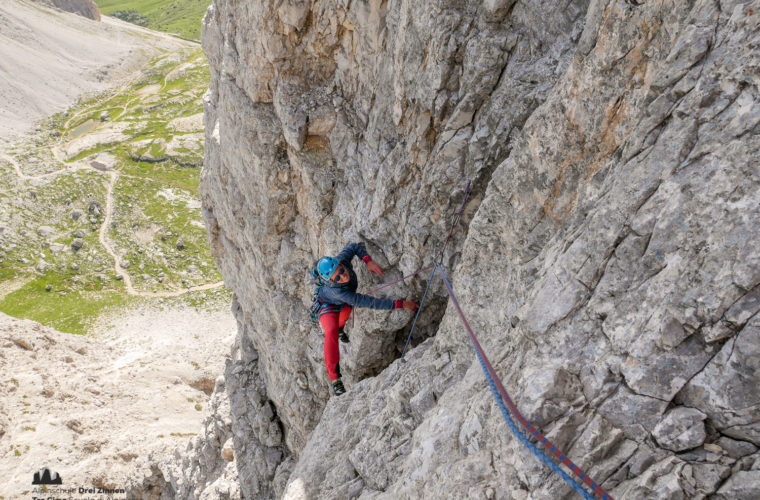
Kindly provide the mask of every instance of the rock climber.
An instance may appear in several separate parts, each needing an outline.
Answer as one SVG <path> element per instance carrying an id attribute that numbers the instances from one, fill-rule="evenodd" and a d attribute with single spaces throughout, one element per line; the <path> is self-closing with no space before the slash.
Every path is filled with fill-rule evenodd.
<path id="1" fill-rule="evenodd" d="M 383 299 L 357 293 L 358 281 L 351 263 L 353 257 L 358 256 L 364 261 L 369 272 L 382 277 L 384 272 L 380 265 L 372 260 L 362 246 L 356 243 L 350 243 L 335 257 L 325 256 L 318 261 L 312 274 L 316 273 L 321 280 L 321 284 L 315 291 L 315 304 L 318 309 L 319 321 L 325 334 L 324 347 L 324 357 L 327 371 L 334 393 L 338 396 L 346 392 L 341 379 L 339 363 L 339 339 L 343 342 L 350 342 L 344 327 L 354 307 L 364 307 L 374 309 L 406 309 L 414 312 L 418 307 L 414 300 L 397 300 Z"/>

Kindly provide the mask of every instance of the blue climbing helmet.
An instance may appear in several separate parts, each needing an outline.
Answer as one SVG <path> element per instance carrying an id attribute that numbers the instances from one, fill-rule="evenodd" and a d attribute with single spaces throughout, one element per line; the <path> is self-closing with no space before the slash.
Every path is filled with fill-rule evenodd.
<path id="1" fill-rule="evenodd" d="M 317 270 L 321 278 L 326 281 L 329 280 L 332 275 L 339 265 L 339 262 L 335 257 L 325 256 L 320 259 L 317 264 Z"/>

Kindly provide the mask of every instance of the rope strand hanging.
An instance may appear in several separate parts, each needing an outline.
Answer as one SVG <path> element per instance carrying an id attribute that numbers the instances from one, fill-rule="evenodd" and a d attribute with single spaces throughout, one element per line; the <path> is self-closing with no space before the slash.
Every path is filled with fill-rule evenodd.
<path id="1" fill-rule="evenodd" d="M 375 292 L 409 278 L 429 269 L 433 269 L 401 355 L 403 359 L 415 328 L 436 270 L 440 272 L 449 296 L 469 336 L 479 362 L 498 406 L 511 432 L 536 456 L 558 475 L 586 500 L 593 500 L 594 496 L 603 500 L 613 500 L 611 496 L 588 476 L 520 413 L 516 405 L 504 388 L 502 383 L 484 352 L 462 310 L 445 272 L 439 263 L 443 257 L 456 225 L 460 219 L 464 207 L 470 192 L 471 184 L 469 180 L 465 186 L 463 201 L 453 220 L 449 233 L 440 252 L 438 260 L 434 260 L 433 263 L 395 281 L 378 286 L 371 291 Z M 547 449 L 563 464 L 567 467 L 592 491 L 593 495 L 587 491 L 552 460 L 523 434 L 513 421 L 512 416 L 540 443 Z"/>
<path id="2" fill-rule="evenodd" d="M 442 259 L 447 246 L 454 231 L 455 227 L 459 221 L 463 210 L 470 193 L 471 181 L 468 180 L 464 189 L 464 194 L 462 202 L 454 217 L 448 234 L 440 253 L 438 261 Z M 430 265 L 423 269 L 427 269 L 431 268 L 433 269 L 427 283 L 425 291 L 406 341 L 400 357 L 403 359 L 410 342 L 423 306 L 435 272 L 434 266 L 436 261 L 433 262 L 435 263 Z M 417 274 L 423 270 L 422 268 L 412 275 Z"/>
<path id="3" fill-rule="evenodd" d="M 446 286 L 449 295 L 464 326 L 468 333 L 490 387 L 505 420 L 512 431 L 533 453 L 566 481 L 571 486 L 586 499 L 591 499 L 595 498 L 585 490 L 523 435 L 515 425 L 507 411 L 507 406 L 514 417 L 546 448 L 551 452 L 581 480 L 590 488 L 597 497 L 603 500 L 613 500 L 607 493 L 578 467 L 522 415 L 504 388 L 498 376 L 489 361 L 462 311 L 447 277 L 439 263 L 435 262 L 436 269 L 440 272 Z"/>
<path id="4" fill-rule="evenodd" d="M 456 225 L 459 221 L 466 202 L 471 192 L 471 181 L 468 180 L 464 189 L 464 196 L 459 208 L 455 215 L 448 234 L 441 251 L 438 260 L 441 261 L 446 248 L 454 231 Z M 420 273 L 434 268 L 434 264 L 431 264 L 418 269 L 412 273 L 394 281 L 387 283 L 385 283 L 372 289 L 370 293 L 374 293 L 392 285 L 406 280 Z"/>

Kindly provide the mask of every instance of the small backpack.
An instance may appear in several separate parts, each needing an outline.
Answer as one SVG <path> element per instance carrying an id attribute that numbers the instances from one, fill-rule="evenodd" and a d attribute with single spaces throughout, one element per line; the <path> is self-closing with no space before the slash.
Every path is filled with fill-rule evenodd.
<path id="1" fill-rule="evenodd" d="M 312 294 L 313 298 L 313 302 L 309 312 L 313 327 L 318 324 L 320 314 L 319 313 L 324 304 L 319 301 L 319 293 L 321 288 L 325 283 L 317 271 L 316 266 L 317 262 L 315 261 L 312 267 L 311 272 L 312 284 L 314 287 Z"/>

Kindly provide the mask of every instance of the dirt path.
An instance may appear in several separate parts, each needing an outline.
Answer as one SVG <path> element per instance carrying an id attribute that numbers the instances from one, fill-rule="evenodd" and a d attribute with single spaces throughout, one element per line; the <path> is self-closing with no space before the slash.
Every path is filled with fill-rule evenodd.
<path id="1" fill-rule="evenodd" d="M 106 239 L 106 232 L 111 223 L 113 207 L 113 188 L 119 176 L 118 171 L 111 171 L 109 174 L 109 183 L 107 187 L 105 217 L 99 231 L 99 240 L 101 244 L 107 252 L 114 260 L 114 268 L 117 274 L 122 277 L 128 293 L 132 295 L 146 297 L 175 297 L 189 292 L 196 291 L 206 290 L 220 287 L 224 285 L 224 281 L 215 283 L 191 287 L 184 290 L 180 290 L 169 292 L 143 292 L 134 289 L 129 274 L 124 271 L 119 262 L 119 259 L 110 243 Z"/>
<path id="2" fill-rule="evenodd" d="M 106 237 L 106 232 L 111 223 L 113 208 L 113 188 L 120 174 L 117 170 L 106 172 L 109 178 L 107 187 L 106 198 L 105 218 L 99 230 L 99 242 L 114 261 L 114 269 L 116 273 L 124 281 L 126 290 L 129 295 L 145 297 L 176 297 L 190 292 L 214 289 L 224 286 L 224 281 L 191 287 L 181 290 L 162 292 L 147 292 L 136 290 L 133 285 L 129 274 L 120 266 L 119 258 L 114 249 Z M 70 166 L 48 173 L 30 176 L 23 173 L 18 163 L 13 157 L 3 152 L 0 157 L 11 164 L 19 178 L 27 181 L 47 178 L 92 167 L 82 161 L 76 162 Z M 138 177 L 122 174 L 126 177 L 142 179 Z M 99 173 L 103 173 L 96 169 L 92 169 Z"/>
<path id="3" fill-rule="evenodd" d="M 62 473 L 65 487 L 91 485 L 94 480 L 121 486 L 135 473 L 135 458 L 185 445 L 189 435 L 196 433 L 209 403 L 207 394 L 224 365 L 238 325 L 228 309 L 208 311 L 167 301 L 167 308 L 154 304 L 120 309 L 111 315 L 97 317 L 92 336 L 64 334 L 28 320 L 15 319 L 0 313 L 0 362 L 7 377 L 0 386 L 0 431 L 3 447 L 0 451 L 0 499 L 30 497 L 32 473 L 46 465 Z M 40 146 L 13 149 L 32 139 L 37 121 L 75 106 L 80 97 L 114 88 L 116 93 L 125 90 L 152 58 L 178 50 L 197 49 L 197 45 L 105 16 L 100 23 L 54 11 L 25 0 L 0 0 L 0 111 L 0 161 L 11 184 L 18 178 L 21 189 L 84 170 L 94 170 L 107 186 L 107 218 L 99 230 L 99 243 L 114 260 L 114 269 L 124 278 L 128 294 L 150 297 L 169 297 L 223 286 L 220 282 L 169 292 L 143 292 L 134 289 L 127 273 L 121 267 L 105 231 L 113 219 L 115 182 L 125 173 L 93 169 L 88 161 L 66 162 L 64 151 L 57 147 L 71 137 L 62 136 L 40 165 L 27 165 L 24 156 Z M 28 283 L 28 277 L 17 276 L 0 282 L 0 298 Z M 64 120 L 73 125 L 95 109 L 91 105 Z M 112 112 L 122 118 L 136 102 L 136 97 Z"/>
<path id="4" fill-rule="evenodd" d="M 42 179 L 50 177 L 54 177 L 62 173 L 70 173 L 87 167 L 86 165 L 78 164 L 74 164 L 55 171 L 31 176 L 23 173 L 19 165 L 12 156 L 5 153 L 0 153 L 0 157 L 7 162 L 11 164 L 18 177 L 22 180 L 28 181 Z"/>
<path id="5" fill-rule="evenodd" d="M 19 180 L 26 181 L 44 180 L 86 169 L 93 169 L 100 175 L 105 174 L 83 160 L 67 163 L 63 149 L 66 139 L 63 134 L 51 148 L 53 164 L 63 167 L 43 174 L 27 175 L 14 155 L 13 145 L 25 139 L 16 133 L 26 131 L 35 120 L 72 105 L 79 96 L 94 91 L 102 91 L 110 87 L 117 93 L 126 91 L 140 78 L 144 77 L 143 67 L 152 57 L 172 51 L 196 48 L 197 44 L 145 29 L 105 16 L 102 23 L 95 23 L 77 16 L 59 16 L 53 11 L 22 0 L 2 0 L 0 8 L 0 18 L 7 18 L 8 28 L 0 33 L 0 55 L 7 56 L 7 64 L 0 69 L 0 80 L 4 76 L 23 77 L 7 88 L 0 89 L 0 119 L 0 141 L 0 159 L 10 164 Z M 107 239 L 106 231 L 113 217 L 113 188 L 119 176 L 131 177 L 116 170 L 104 173 L 108 176 L 105 220 L 99 231 L 99 242 L 114 261 L 114 269 L 123 280 L 130 295 L 146 297 L 174 297 L 194 291 L 214 289 L 223 286 L 223 281 L 168 292 L 144 292 L 135 289 L 128 273 L 123 269 L 113 246 Z M 35 47 L 40 44 L 46 49 L 44 53 L 48 58 L 39 64 L 36 72 L 30 72 L 23 62 L 28 58 L 25 51 L 18 52 L 18 39 L 25 40 L 30 34 Z M 66 119 L 66 127 L 92 112 L 93 106 L 87 106 Z M 53 95 L 38 88 L 42 84 L 48 90 L 52 80 L 61 91 Z M 140 96 L 136 96 L 123 105 L 118 117 L 123 116 Z M 167 87 L 169 74 L 154 89 L 159 92 Z M 94 75 L 92 64 L 106 73 Z M 83 67 L 80 61 L 88 61 Z"/>

